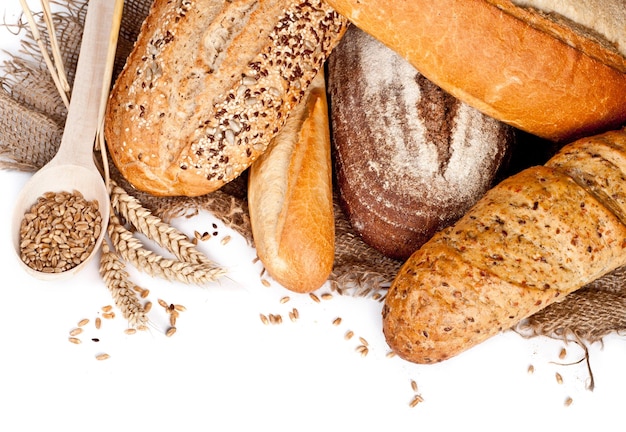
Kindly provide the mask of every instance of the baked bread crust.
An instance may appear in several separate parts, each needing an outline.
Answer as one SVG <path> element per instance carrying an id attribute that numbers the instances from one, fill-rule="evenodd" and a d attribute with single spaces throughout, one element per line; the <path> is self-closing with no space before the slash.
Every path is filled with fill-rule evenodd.
<path id="1" fill-rule="evenodd" d="M 284 127 L 270 145 L 267 151 L 252 164 L 249 171 L 248 196 L 248 205 L 253 236 L 258 256 L 271 277 L 287 289 L 297 292 L 311 292 L 321 287 L 328 279 L 333 267 L 335 252 L 335 225 L 333 208 L 332 173 L 328 108 L 323 70 L 320 72 L 308 89 L 307 94 L 301 104 L 292 111 Z"/>
<path id="2" fill-rule="evenodd" d="M 557 142 L 568 142 L 578 138 L 620 127 L 626 120 L 626 63 L 623 52 L 599 44 L 568 27 L 567 20 L 551 19 L 527 7 L 521 8 L 506 0 L 444 0 L 435 2 L 419 0 L 389 2 L 385 0 L 328 0 L 329 4 L 355 24 L 381 41 L 407 59 L 426 77 L 451 94 L 491 116 L 537 136 Z"/>
<path id="3" fill-rule="evenodd" d="M 136 188 L 154 195 L 169 196 L 176 195 L 197 196 L 212 192 L 238 176 L 260 155 L 283 125 L 289 113 L 300 101 L 306 89 L 345 30 L 346 20 L 320 0 L 248 0 L 226 1 L 202 0 L 156 0 L 142 27 L 138 40 L 112 90 L 105 119 L 105 134 L 111 158 L 124 177 Z"/>
<path id="4" fill-rule="evenodd" d="M 485 115 L 448 94 L 424 77 L 403 58 L 374 38 L 354 26 L 350 26 L 343 38 L 328 59 L 328 75 L 336 178 L 341 205 L 355 231 L 371 246 L 391 258 L 406 259 L 436 232 L 460 218 L 492 185 L 499 168 L 505 161 L 515 139 L 513 128 Z"/>
<path id="5" fill-rule="evenodd" d="M 388 292 L 383 310 L 383 331 L 391 348 L 404 358 L 417 363 L 432 363 L 450 358 L 470 348 L 593 281 L 626 264 L 626 226 L 620 218 L 625 214 L 623 179 L 626 174 L 626 129 L 579 140 L 566 146 L 543 166 L 529 168 L 507 179 L 492 189 L 455 224 L 438 233 L 409 259 L 402 267 Z"/>

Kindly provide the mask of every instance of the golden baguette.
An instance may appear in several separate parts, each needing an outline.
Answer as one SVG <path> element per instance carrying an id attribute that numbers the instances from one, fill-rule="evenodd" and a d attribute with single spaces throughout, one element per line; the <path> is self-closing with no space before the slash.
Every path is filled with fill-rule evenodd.
<path id="1" fill-rule="evenodd" d="M 543 166 L 529 168 L 507 179 L 492 189 L 454 225 L 438 233 L 410 257 L 400 270 L 389 290 L 383 310 L 383 330 L 389 346 L 402 358 L 418 363 L 433 363 L 453 357 L 516 323 L 596 279 L 626 264 L 626 183 L 626 129 L 578 140 L 566 146 Z"/>
<path id="2" fill-rule="evenodd" d="M 320 287 L 328 279 L 334 260 L 334 221 L 332 191 L 332 176 L 328 111 L 323 71 L 320 71 L 311 84 L 303 101 L 290 115 L 283 129 L 271 143 L 267 151 L 252 164 L 249 173 L 248 204 L 253 236 L 258 256 L 270 275 L 287 289 L 298 292 L 310 292 Z"/>

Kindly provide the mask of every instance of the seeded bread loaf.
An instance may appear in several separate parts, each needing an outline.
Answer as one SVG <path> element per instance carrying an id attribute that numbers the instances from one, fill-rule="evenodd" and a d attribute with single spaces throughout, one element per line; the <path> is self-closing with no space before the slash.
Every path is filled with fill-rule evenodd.
<path id="1" fill-rule="evenodd" d="M 155 195 L 168 196 L 176 195 L 197 196 L 211 192 L 237 177 L 262 153 L 280 129 L 291 110 L 298 105 L 306 89 L 345 30 L 346 20 L 320 0 L 220 0 L 155 0 L 134 47 L 112 90 L 105 119 L 105 134 L 111 158 L 123 176 L 136 188 Z"/>
<path id="2" fill-rule="evenodd" d="M 427 0 L 367 0 L 328 0 L 329 4 L 359 27 L 383 42 L 411 62 L 422 74 L 449 93 L 489 115 L 532 134 L 561 143 L 620 127 L 626 120 L 626 10 L 623 0 Z"/>
<path id="3" fill-rule="evenodd" d="M 334 223 L 332 181 L 332 173 L 329 124 L 324 74 L 321 70 L 308 89 L 303 101 L 289 116 L 285 125 L 269 146 L 268 150 L 251 165 L 249 172 L 248 195 L 248 205 L 253 236 L 258 256 L 268 273 L 285 288 L 297 292 L 311 292 L 321 287 L 327 280 L 333 268 L 334 256 Z"/>
<path id="4" fill-rule="evenodd" d="M 438 233 L 406 261 L 389 290 L 383 310 L 383 330 L 389 346 L 403 358 L 418 363 L 431 363 L 445 360 L 470 348 L 606 274 L 626 264 L 626 187 L 623 180 L 626 176 L 626 130 L 618 130 L 578 140 L 566 146 L 543 166 L 531 167 L 505 180 L 492 189 L 456 223 Z"/>
<path id="5" fill-rule="evenodd" d="M 336 174 L 341 205 L 356 232 L 370 245 L 389 257 L 406 259 L 436 232 L 459 218 L 491 187 L 498 170 L 505 161 L 515 138 L 513 128 L 485 115 L 448 94 L 428 80 L 403 58 L 371 36 L 351 25 L 342 40 L 328 58 L 328 75 Z"/>

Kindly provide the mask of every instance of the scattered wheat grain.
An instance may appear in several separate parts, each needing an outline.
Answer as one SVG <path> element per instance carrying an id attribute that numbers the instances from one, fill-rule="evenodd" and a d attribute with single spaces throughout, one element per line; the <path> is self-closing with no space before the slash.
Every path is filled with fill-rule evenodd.
<path id="1" fill-rule="evenodd" d="M 321 295 L 321 299 L 324 300 L 329 300 L 333 298 L 333 295 L 329 293 L 324 293 Z"/>
<path id="2" fill-rule="evenodd" d="M 70 336 L 76 336 L 82 333 L 83 331 L 83 329 L 81 328 L 74 328 L 76 329 L 72 329 L 69 333 Z"/>
<path id="3" fill-rule="evenodd" d="M 572 404 L 573 400 L 571 397 L 567 397 L 565 400 L 564 404 L 567 408 L 568 407 Z"/>
<path id="4" fill-rule="evenodd" d="M 80 320 L 77 325 L 79 326 L 77 327 L 82 327 L 89 323 L 89 319 L 85 319 L 87 318 Z"/>
<path id="5" fill-rule="evenodd" d="M 267 325 L 271 323 L 270 322 L 267 316 L 263 314 L 260 314 L 260 318 L 263 324 Z"/>
<path id="6" fill-rule="evenodd" d="M 166 332 L 166 336 L 169 337 L 173 336 L 176 332 L 176 327 L 170 327 Z"/>
<path id="7" fill-rule="evenodd" d="M 557 372 L 555 375 L 556 382 L 559 384 L 562 384 L 563 383 L 563 379 L 560 373 Z"/>
<path id="8" fill-rule="evenodd" d="M 288 302 L 289 300 L 290 302 L 290 298 L 289 296 L 285 296 L 280 299 L 280 304 L 284 304 Z"/>
<path id="9" fill-rule="evenodd" d="M 80 344 L 82 341 L 79 339 L 75 337 L 71 337 L 67 340 L 70 340 L 68 341 L 74 344 Z"/>
<path id="10" fill-rule="evenodd" d="M 110 355 L 106 353 L 101 353 L 103 354 L 99 354 L 96 356 L 96 360 L 101 361 L 106 360 L 110 358 Z"/>
<path id="11" fill-rule="evenodd" d="M 420 403 L 423 402 L 423 397 L 420 395 L 415 395 L 409 404 L 410 407 L 412 408 L 416 406 Z"/>
<path id="12" fill-rule="evenodd" d="M 95 325 L 96 329 L 100 329 L 101 327 L 101 322 L 102 322 L 100 317 L 97 317 L 95 320 Z"/>
<path id="13" fill-rule="evenodd" d="M 320 303 L 320 299 L 319 298 L 316 294 L 312 293 L 309 293 L 310 298 L 315 302 L 318 303 Z"/>
<path id="14" fill-rule="evenodd" d="M 349 340 L 353 337 L 354 333 L 352 330 L 349 330 L 345 333 L 344 338 L 344 339 Z"/>
<path id="15" fill-rule="evenodd" d="M 338 317 L 333 320 L 332 324 L 336 326 L 340 325 L 342 321 L 341 317 Z"/>

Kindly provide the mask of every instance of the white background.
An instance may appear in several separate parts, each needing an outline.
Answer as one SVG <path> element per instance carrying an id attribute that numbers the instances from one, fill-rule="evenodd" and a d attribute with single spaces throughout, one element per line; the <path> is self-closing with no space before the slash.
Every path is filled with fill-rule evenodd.
<path id="1" fill-rule="evenodd" d="M 0 259 L 3 275 L 0 308 L 0 431 L 62 431 L 192 431 L 271 430 L 275 431 L 352 430 L 425 431 L 456 430 L 514 431 L 529 430 L 624 430 L 624 402 L 626 351 L 625 337 L 614 335 L 590 347 L 590 359 L 597 386 L 593 392 L 586 389 L 589 376 L 579 346 L 545 338 L 527 339 L 508 331 L 450 360 L 436 365 L 417 365 L 386 356 L 388 349 L 381 331 L 381 303 L 371 299 L 336 296 L 316 304 L 306 295 L 293 294 L 273 282 L 269 288 L 260 283 L 261 264 L 253 264 L 255 252 L 239 237 L 220 225 L 218 237 L 201 244 L 200 248 L 230 271 L 227 279 L 203 288 L 155 280 L 128 268 L 135 283 L 150 290 L 149 300 L 156 304 L 150 314 L 150 331 L 126 336 L 126 324 L 118 310 L 116 319 L 103 321 L 102 329 L 95 329 L 94 321 L 113 300 L 97 273 L 97 261 L 68 282 L 42 282 L 26 275 L 18 266 L 9 236 L 12 205 L 28 174 L 0 170 L 4 204 L 0 210 Z M 178 320 L 178 332 L 171 338 L 164 337 L 168 317 L 156 303 L 158 298 L 187 307 Z M 186 233 L 213 231 L 211 215 L 203 214 L 195 218 L 174 221 Z M 90 319 L 79 346 L 68 342 L 69 333 L 83 317 Z M 282 314 L 283 324 L 266 326 L 260 321 L 259 314 Z M 5 22 L 13 22 L 20 8 L 18 0 L 8 0 Z M 359 335 L 369 342 L 370 354 L 363 358 L 356 350 Z M 411 409 L 413 379 L 424 401 Z M 16 39 L 2 33 L 2 46 L 14 50 Z M 287 316 L 295 306 L 301 317 L 294 323 Z M 219 239 L 230 234 L 233 240 L 224 247 Z M 97 362 L 95 356 L 107 352 L 111 358 Z M 350 341 L 343 338 L 349 329 L 356 334 Z M 557 356 L 564 346 L 568 350 L 565 360 Z M 336 317 L 343 318 L 339 327 L 331 323 Z M 555 373 L 563 376 L 563 384 L 557 384 Z M 570 396 L 574 402 L 566 408 L 564 401 Z M 284 295 L 292 298 L 286 303 L 279 302 Z M 534 374 L 527 373 L 529 365 L 534 365 Z M 39 10 L 38 2 L 32 1 L 33 9 Z M 324 286 L 317 295 L 330 291 Z"/>

